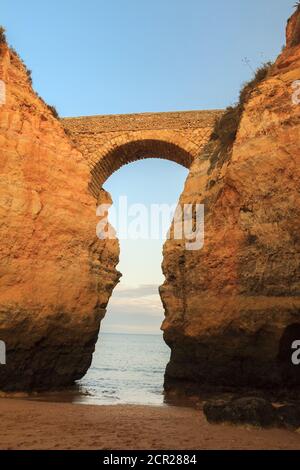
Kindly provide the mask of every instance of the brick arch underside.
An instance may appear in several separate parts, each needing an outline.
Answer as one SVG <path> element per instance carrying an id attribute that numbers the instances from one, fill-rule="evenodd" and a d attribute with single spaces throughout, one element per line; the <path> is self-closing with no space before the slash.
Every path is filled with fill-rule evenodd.
<path id="1" fill-rule="evenodd" d="M 97 199 L 100 190 L 105 181 L 116 171 L 126 164 L 136 161 L 148 158 L 159 158 L 169 160 L 177 163 L 189 169 L 193 159 L 194 155 L 177 144 L 157 139 L 142 139 L 140 140 L 130 141 L 113 148 L 101 157 L 91 170 L 91 176 L 89 184 L 89 190 Z"/>

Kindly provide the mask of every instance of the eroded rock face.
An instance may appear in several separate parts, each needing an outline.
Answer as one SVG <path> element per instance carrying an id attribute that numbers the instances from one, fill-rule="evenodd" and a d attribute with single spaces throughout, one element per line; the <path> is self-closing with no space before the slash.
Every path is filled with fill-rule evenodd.
<path id="1" fill-rule="evenodd" d="M 6 103 L 0 107 L 0 218 L 1 222 L 0 269 L 0 339 L 5 341 L 7 349 L 7 364 L 0 367 L 0 390 L 27 390 L 68 385 L 83 375 L 89 367 L 101 320 L 111 293 L 120 276 L 115 267 L 118 261 L 119 246 L 117 241 L 100 241 L 96 236 L 96 201 L 88 192 L 89 168 L 81 153 L 73 147 L 60 123 L 33 91 L 23 65 L 15 54 L 2 44 L 0 51 L 0 79 L 6 83 Z M 102 190 L 99 199 L 106 201 L 108 195 Z"/>
<path id="2" fill-rule="evenodd" d="M 166 279 L 160 291 L 165 310 L 165 319 L 162 326 L 165 340 L 171 348 L 171 358 L 166 370 L 165 381 L 166 389 L 182 386 L 196 390 L 206 386 L 283 388 L 300 385 L 300 369 L 291 364 L 291 346 L 281 341 L 287 327 L 300 325 L 299 221 L 300 217 L 299 184 L 300 134 L 300 105 L 292 104 L 293 82 L 300 79 L 299 8 L 287 25 L 287 46 L 267 76 L 253 91 L 245 106 L 234 143 L 224 154 L 216 153 L 219 142 L 212 140 L 192 166 L 179 203 L 205 203 L 205 245 L 200 251 L 188 251 L 181 242 L 170 240 L 164 246 L 163 269 Z"/>

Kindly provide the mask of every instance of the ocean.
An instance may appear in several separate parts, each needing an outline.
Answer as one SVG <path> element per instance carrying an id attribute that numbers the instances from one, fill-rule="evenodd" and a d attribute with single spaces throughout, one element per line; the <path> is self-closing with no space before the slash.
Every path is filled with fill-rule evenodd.
<path id="1" fill-rule="evenodd" d="M 94 354 L 92 364 L 86 375 L 78 383 L 78 392 L 71 401 L 78 403 L 101 404 L 136 404 L 159 405 L 164 403 L 163 388 L 164 371 L 170 355 L 170 350 L 163 340 L 162 335 L 121 334 L 100 333 Z"/>

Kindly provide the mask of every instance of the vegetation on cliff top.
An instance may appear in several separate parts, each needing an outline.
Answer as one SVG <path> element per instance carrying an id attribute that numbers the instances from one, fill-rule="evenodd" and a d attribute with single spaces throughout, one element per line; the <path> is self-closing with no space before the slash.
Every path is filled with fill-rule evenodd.
<path id="1" fill-rule="evenodd" d="M 32 84 L 32 72 L 26 65 L 23 60 L 17 52 L 13 47 L 10 47 L 10 50 L 11 56 L 19 60 L 24 68 L 29 82 L 31 86 Z M 42 101 L 55 118 L 59 119 L 59 115 L 55 107 L 56 106 L 49 105 L 36 93 L 39 99 L 43 100 Z M 5 28 L 1 26 L 0 27 L 0 45 L 8 44 L 7 43 L 5 32 Z"/>
<path id="2" fill-rule="evenodd" d="M 5 30 L 1 25 L 0 28 L 0 45 L 8 43 L 6 41 L 6 39 Z"/>
<path id="3" fill-rule="evenodd" d="M 11 56 L 16 58 L 20 61 L 24 68 L 27 75 L 28 80 L 31 86 L 32 84 L 32 73 L 30 69 L 28 69 L 26 65 L 20 56 L 14 48 L 10 47 L 10 50 Z M 0 26 L 0 46 L 3 45 L 7 45 L 7 41 L 5 32 L 5 28 L 2 26 Z M 51 105 L 49 105 L 37 94 L 38 98 L 41 99 L 55 118 L 59 118 L 59 115 L 55 107 Z"/>
<path id="4" fill-rule="evenodd" d="M 43 98 L 37 93 L 36 94 L 38 98 L 39 98 L 52 114 L 56 119 L 59 119 L 59 114 L 55 106 L 47 104 Z"/>
<path id="5" fill-rule="evenodd" d="M 12 54 L 14 54 L 22 64 L 26 72 L 29 83 L 32 85 L 32 72 L 26 65 L 23 60 L 20 56 L 16 51 L 15 49 L 11 48 L 10 49 Z M 59 115 L 55 107 L 55 106 L 47 104 L 41 96 L 36 92 L 37 97 L 39 98 L 52 114 L 54 117 L 58 119 L 59 117 Z"/>
<path id="6" fill-rule="evenodd" d="M 208 150 L 210 154 L 210 172 L 217 166 L 221 166 L 230 156 L 230 150 L 232 147 L 235 140 L 241 119 L 246 104 L 249 100 L 253 91 L 263 80 L 267 78 L 269 72 L 273 64 L 271 62 L 267 62 L 258 68 L 252 80 L 244 84 L 240 92 L 238 101 L 236 105 L 227 107 L 223 115 L 216 121 L 208 146 L 209 146 Z"/>
<path id="7" fill-rule="evenodd" d="M 58 119 L 59 118 L 59 114 L 55 106 L 51 105 L 49 105 L 47 104 L 48 109 L 49 109 L 54 117 Z"/>
<path id="8" fill-rule="evenodd" d="M 272 62 L 266 62 L 256 70 L 255 74 L 252 80 L 244 84 L 240 92 L 238 101 L 236 105 L 227 107 L 224 113 L 216 123 L 209 142 L 206 151 L 210 156 L 210 172 L 217 166 L 221 166 L 226 160 L 230 158 L 230 151 L 234 143 L 245 106 L 249 100 L 252 93 L 261 82 L 266 79 L 272 66 Z M 300 44 L 300 15 L 299 13 L 296 24 L 292 43 L 292 47 Z M 300 0 L 298 0 L 294 6 L 300 14 Z"/>

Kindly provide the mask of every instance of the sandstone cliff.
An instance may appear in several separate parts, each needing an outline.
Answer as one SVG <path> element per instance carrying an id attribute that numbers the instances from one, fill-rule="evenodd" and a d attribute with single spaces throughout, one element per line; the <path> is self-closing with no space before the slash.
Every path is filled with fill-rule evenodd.
<path id="1" fill-rule="evenodd" d="M 0 79 L 6 83 L 6 103 L 0 107 L 0 209 L 1 231 L 0 260 L 0 339 L 5 341 L 7 349 L 7 364 L 0 367 L 0 390 L 22 390 L 67 385 L 80 378 L 89 367 L 100 324 L 111 292 L 118 280 L 119 275 L 115 268 L 118 261 L 118 241 L 98 241 L 95 232 L 97 220 L 95 212 L 96 202 L 86 189 L 90 169 L 81 153 L 73 147 L 62 126 L 42 100 L 34 93 L 26 68 L 15 53 L 3 43 L 0 48 Z M 108 198 L 103 190 L 100 197 Z"/>
<path id="2" fill-rule="evenodd" d="M 164 337 L 171 348 L 171 359 L 166 371 L 166 387 L 191 384 L 197 388 L 204 385 L 223 386 L 288 387 L 300 384 L 300 372 L 290 363 L 290 343 L 296 333 L 300 340 L 299 300 L 299 205 L 300 106 L 292 103 L 293 82 L 300 79 L 300 9 L 288 22 L 286 48 L 266 75 L 244 91 L 241 104 L 220 119 L 207 146 L 193 163 L 179 203 L 205 203 L 205 246 L 199 251 L 188 251 L 182 242 L 169 240 L 165 245 L 163 267 L 166 280 L 160 291 L 166 315 L 163 325 Z M 72 144 L 61 124 L 33 90 L 26 69 L 15 53 L 4 44 L 0 45 L 0 79 L 6 83 L 6 103 L 0 106 L 0 216 L 1 226 L 0 269 L 0 338 L 7 344 L 7 365 L 0 367 L 0 390 L 27 390 L 68 385 L 83 375 L 89 367 L 100 324 L 110 295 L 120 275 L 115 268 L 118 261 L 118 241 L 99 241 L 95 236 L 96 219 L 95 210 L 96 202 L 88 192 L 89 168 L 85 157 Z M 108 194 L 101 190 L 99 202 L 107 201 Z"/>
<path id="3" fill-rule="evenodd" d="M 252 90 L 247 87 L 243 103 L 220 119 L 209 143 L 193 164 L 180 199 L 180 204 L 197 202 L 205 204 L 205 246 L 199 251 L 187 251 L 182 243 L 172 240 L 167 241 L 164 247 L 163 269 L 166 280 L 160 290 L 165 310 L 165 319 L 162 326 L 165 340 L 171 348 L 171 358 L 166 370 L 165 383 L 167 389 L 183 385 L 194 390 L 206 386 L 288 387 L 300 384 L 300 369 L 291 365 L 291 340 L 300 333 L 300 302 L 299 237 L 300 203 L 299 199 L 300 179 L 299 169 L 300 145 L 300 106 L 292 103 L 293 82 L 300 79 L 300 8 L 287 23 L 287 46 L 267 74 Z"/>

